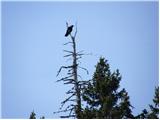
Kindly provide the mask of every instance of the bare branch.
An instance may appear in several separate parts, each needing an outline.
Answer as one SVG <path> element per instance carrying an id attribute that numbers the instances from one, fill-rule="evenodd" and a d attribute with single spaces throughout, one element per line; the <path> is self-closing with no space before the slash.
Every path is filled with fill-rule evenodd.
<path id="1" fill-rule="evenodd" d="M 77 33 L 77 21 L 75 25 L 76 29 L 75 34 L 74 35 L 74 39 L 76 37 Z"/>
<path id="2" fill-rule="evenodd" d="M 75 84 L 75 81 L 67 81 L 69 82 L 65 82 L 64 84 Z"/>
<path id="3" fill-rule="evenodd" d="M 82 79 L 81 75 L 76 75 L 81 79 L 82 81 Z"/>
<path id="4" fill-rule="evenodd" d="M 62 51 L 70 53 L 74 54 L 73 53 L 72 51 L 64 50 Z"/>
<path id="5" fill-rule="evenodd" d="M 73 109 L 70 110 L 69 116 L 71 116 L 72 113 L 74 109 L 74 106 Z M 74 117 L 75 117 L 75 116 L 74 115 Z"/>
<path id="6" fill-rule="evenodd" d="M 68 29 L 68 22 L 66 22 L 66 25 Z"/>
<path id="7" fill-rule="evenodd" d="M 74 79 L 65 79 L 62 81 L 74 81 Z"/>
<path id="8" fill-rule="evenodd" d="M 80 50 L 82 51 L 77 52 L 77 54 L 83 52 L 84 52 L 84 50 Z"/>
<path id="9" fill-rule="evenodd" d="M 77 83 L 81 86 L 86 85 L 88 85 L 88 83 L 92 80 L 89 80 L 85 81 L 80 81 Z"/>
<path id="10" fill-rule="evenodd" d="M 56 113 L 67 112 L 67 111 L 72 111 L 74 109 L 74 105 L 72 104 L 72 105 L 70 105 L 66 109 L 63 110 L 60 110 L 56 112 L 53 112 L 53 114 L 56 114 Z M 70 107 L 72 107 L 71 109 Z M 69 108 L 70 108 L 70 109 Z"/>
<path id="11" fill-rule="evenodd" d="M 73 55 L 74 54 L 70 54 L 63 56 L 64 57 L 68 57 Z"/>
<path id="12" fill-rule="evenodd" d="M 66 43 L 62 44 L 65 45 L 72 43 L 73 42 L 68 42 Z"/>
<path id="13" fill-rule="evenodd" d="M 63 79 L 63 81 L 74 81 L 74 79 L 70 79 L 66 78 L 68 79 Z M 70 77 L 74 76 L 72 75 L 70 76 L 68 77 Z"/>
<path id="14" fill-rule="evenodd" d="M 82 53 L 80 54 L 75 54 L 78 56 L 86 55 Z"/>
<path id="15" fill-rule="evenodd" d="M 67 71 L 69 72 L 73 71 L 73 65 L 72 68 Z M 73 73 L 72 72 L 72 74 L 73 74 Z"/>
<path id="16" fill-rule="evenodd" d="M 62 102 L 61 101 L 61 105 L 60 109 L 63 108 L 64 104 L 72 98 L 75 94 L 74 92 L 72 95 L 67 98 Z"/>
<path id="17" fill-rule="evenodd" d="M 88 75 L 89 73 L 89 72 L 86 68 L 79 66 L 78 67 L 86 71 L 87 73 Z"/>
<path id="18" fill-rule="evenodd" d="M 75 103 L 76 99 L 71 99 L 68 101 L 74 101 Z"/>
<path id="19" fill-rule="evenodd" d="M 77 60 L 83 58 L 81 56 L 76 58 Z"/>
<path id="20" fill-rule="evenodd" d="M 62 78 L 61 79 L 56 81 L 57 82 L 64 81 L 71 80 L 73 79 L 67 79 L 69 78 L 73 76 L 74 75 L 72 75 Z"/>
<path id="21" fill-rule="evenodd" d="M 73 67 L 71 66 L 61 66 L 58 72 L 57 71 L 57 76 L 58 76 L 62 69 L 67 69 Z"/>
<path id="22" fill-rule="evenodd" d="M 66 116 L 59 116 L 62 118 L 66 118 L 75 117 L 75 115 L 70 115 Z"/>
<path id="23" fill-rule="evenodd" d="M 76 91 L 70 90 L 65 93 L 67 94 L 74 93 Z"/>

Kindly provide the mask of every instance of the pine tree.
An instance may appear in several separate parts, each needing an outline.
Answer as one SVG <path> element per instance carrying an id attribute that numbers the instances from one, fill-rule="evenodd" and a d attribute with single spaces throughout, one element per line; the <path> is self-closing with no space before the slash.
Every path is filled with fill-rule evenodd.
<path id="1" fill-rule="evenodd" d="M 134 118 L 143 119 L 159 119 L 159 87 L 155 88 L 155 95 L 153 101 L 154 105 L 149 105 L 150 110 L 147 111 L 146 109 L 143 110 L 141 114 L 138 115 Z"/>
<path id="2" fill-rule="evenodd" d="M 83 92 L 83 99 L 86 103 L 87 104 L 85 108 L 83 109 L 82 114 L 83 118 L 88 119 L 96 118 L 108 119 L 113 118 L 111 119 L 118 118 L 133 118 L 132 112 L 131 109 L 132 107 L 129 101 L 129 97 L 128 94 L 125 89 L 118 91 L 118 89 L 120 86 L 119 84 L 121 80 L 121 76 L 118 69 L 115 72 L 111 73 L 109 65 L 105 59 L 106 58 L 100 58 L 100 59 L 96 67 L 96 70 L 93 76 L 93 78 L 85 88 Z"/>
<path id="3" fill-rule="evenodd" d="M 29 119 L 36 119 L 36 113 L 33 111 L 35 110 L 33 110 L 30 115 Z M 39 118 L 41 119 L 45 119 L 45 117 L 43 116 L 41 117 Z"/>
<path id="4" fill-rule="evenodd" d="M 30 115 L 29 119 L 36 119 L 36 115 L 34 111 L 32 111 Z"/>
<path id="5" fill-rule="evenodd" d="M 155 95 L 153 101 L 154 105 L 149 105 L 149 106 L 151 110 L 151 111 L 148 116 L 149 119 L 158 119 L 159 117 L 159 87 L 155 88 Z"/>
<path id="6" fill-rule="evenodd" d="M 45 119 L 45 117 L 43 116 L 41 117 L 39 118 L 41 119 Z"/>
<path id="7" fill-rule="evenodd" d="M 148 117 L 148 112 L 145 108 L 142 112 L 143 113 L 138 114 L 140 115 L 135 116 L 135 119 L 147 119 Z"/>

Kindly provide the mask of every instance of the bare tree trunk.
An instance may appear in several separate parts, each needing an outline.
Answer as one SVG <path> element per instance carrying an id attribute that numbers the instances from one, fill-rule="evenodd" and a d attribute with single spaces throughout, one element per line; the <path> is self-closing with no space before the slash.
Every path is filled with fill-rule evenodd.
<path id="1" fill-rule="evenodd" d="M 73 73 L 74 77 L 73 75 L 74 78 L 73 78 L 75 82 L 75 86 L 76 96 L 76 102 L 77 104 L 75 112 L 76 114 L 76 118 L 80 118 L 81 108 L 81 96 L 80 98 L 81 94 L 80 96 L 80 90 L 78 82 L 77 65 L 78 66 L 77 62 L 77 58 L 76 49 L 75 37 L 71 36 L 73 44 Z"/>
<path id="2" fill-rule="evenodd" d="M 60 111 L 53 113 L 65 112 L 70 111 L 69 115 L 67 116 L 61 116 L 61 118 L 68 118 L 72 117 L 81 118 L 81 113 L 82 109 L 81 102 L 81 96 L 82 86 L 86 84 L 86 81 L 79 81 L 78 78 L 78 71 L 77 73 L 78 68 L 85 70 L 87 73 L 88 75 L 88 70 L 80 66 L 79 67 L 78 60 L 85 54 L 81 53 L 84 51 L 81 51 L 77 52 L 76 49 L 76 42 L 75 40 L 77 32 L 77 24 L 76 26 L 76 30 L 73 36 L 70 32 L 69 36 L 71 37 L 71 41 L 64 44 L 64 45 L 71 44 L 73 49 L 71 51 L 65 50 L 63 51 L 68 53 L 63 57 L 68 57 L 72 59 L 73 63 L 71 65 L 67 66 L 61 66 L 57 74 L 57 77 L 63 68 L 64 69 L 68 70 L 68 76 L 64 77 L 59 80 L 57 80 L 57 82 L 62 81 L 65 83 L 63 84 L 69 84 L 74 86 L 65 94 L 70 94 L 70 96 L 64 100 L 61 104 Z M 70 105 L 65 108 L 67 109 L 61 110 L 65 103 L 67 102 L 70 101 L 74 102 L 74 104 L 70 104 Z M 67 27 L 68 29 L 68 23 L 66 23 Z M 73 98 L 74 97 L 76 98 Z"/>

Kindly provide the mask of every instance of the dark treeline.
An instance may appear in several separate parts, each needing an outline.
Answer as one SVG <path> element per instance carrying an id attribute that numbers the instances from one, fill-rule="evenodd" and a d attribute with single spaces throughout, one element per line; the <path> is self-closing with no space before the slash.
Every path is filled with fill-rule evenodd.
<path id="1" fill-rule="evenodd" d="M 129 94 L 126 90 L 125 88 L 120 89 L 120 83 L 122 79 L 122 75 L 121 75 L 119 70 L 118 69 L 112 72 L 110 69 L 110 66 L 108 62 L 105 58 L 101 57 L 97 63 L 93 77 L 89 80 L 79 80 L 79 77 L 81 77 L 78 73 L 78 69 L 82 69 L 88 72 L 87 69 L 80 66 L 79 65 L 80 57 L 81 59 L 84 54 L 80 52 L 77 52 L 76 47 L 76 43 L 77 25 L 75 25 L 76 30 L 74 35 L 71 34 L 73 26 L 74 25 L 68 26 L 68 22 L 67 25 L 67 29 L 68 29 L 65 36 L 71 38 L 70 42 L 64 44 L 64 45 L 71 44 L 73 49 L 71 50 L 65 50 L 63 51 L 68 53 L 63 57 L 68 57 L 72 60 L 72 64 L 67 66 L 62 65 L 59 71 L 58 72 L 58 76 L 63 68 L 64 69 L 67 70 L 67 75 L 69 76 L 62 77 L 58 82 L 63 80 L 64 84 L 69 84 L 73 86 L 70 90 L 65 93 L 69 95 L 69 97 L 68 98 L 64 100 L 61 104 L 60 110 L 53 113 L 59 113 L 64 112 L 69 115 L 65 116 L 59 116 L 62 118 L 67 118 L 90 119 L 123 119 L 127 118 L 134 119 L 158 119 L 159 117 L 159 86 L 155 86 L 155 96 L 153 96 L 153 102 L 150 106 L 149 104 L 149 109 L 146 109 L 142 110 L 142 112 L 137 115 L 133 115 L 132 111 L 134 106 L 131 105 Z M 36 119 L 36 115 L 33 111 L 30 115 L 30 119 Z M 64 105 L 69 101 L 69 105 L 64 109 L 63 110 Z M 44 115 L 39 119 L 45 119 Z"/>

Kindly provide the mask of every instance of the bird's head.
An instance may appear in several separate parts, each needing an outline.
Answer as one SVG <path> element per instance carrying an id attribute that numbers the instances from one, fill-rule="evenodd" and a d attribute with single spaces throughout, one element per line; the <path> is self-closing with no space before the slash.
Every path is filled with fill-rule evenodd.
<path id="1" fill-rule="evenodd" d="M 69 26 L 73 28 L 75 26 L 73 25 Z"/>

